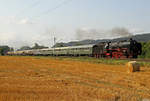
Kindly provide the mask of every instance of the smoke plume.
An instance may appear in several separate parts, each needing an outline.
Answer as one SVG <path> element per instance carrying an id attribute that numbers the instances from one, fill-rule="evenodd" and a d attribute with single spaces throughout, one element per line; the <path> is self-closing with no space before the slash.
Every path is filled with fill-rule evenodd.
<path id="1" fill-rule="evenodd" d="M 79 29 L 77 29 L 76 32 L 76 39 L 79 40 L 92 39 L 100 39 L 105 37 L 104 33 L 106 32 L 102 30 L 93 29 L 81 28 Z"/>
<path id="2" fill-rule="evenodd" d="M 110 34 L 121 37 L 128 37 L 132 36 L 132 32 L 131 34 L 130 31 L 128 29 L 121 27 L 123 28 L 119 27 L 115 27 L 117 28 L 113 28 L 110 32 L 112 32 Z"/>
<path id="3" fill-rule="evenodd" d="M 105 38 L 109 39 L 119 37 L 128 37 L 132 36 L 132 34 L 128 29 L 121 27 L 123 28 L 119 27 L 115 27 L 117 28 L 114 28 L 110 30 L 105 30 L 93 29 L 81 28 L 76 30 L 76 39 L 79 40 L 94 39 L 107 39 Z"/>

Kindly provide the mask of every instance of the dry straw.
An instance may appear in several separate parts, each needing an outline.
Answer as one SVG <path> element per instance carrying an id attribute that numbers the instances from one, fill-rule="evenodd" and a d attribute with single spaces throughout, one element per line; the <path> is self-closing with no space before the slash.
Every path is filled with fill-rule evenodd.
<path id="1" fill-rule="evenodd" d="M 135 61 L 131 61 L 126 64 L 127 68 L 127 72 L 130 73 L 140 71 L 140 65 Z"/>

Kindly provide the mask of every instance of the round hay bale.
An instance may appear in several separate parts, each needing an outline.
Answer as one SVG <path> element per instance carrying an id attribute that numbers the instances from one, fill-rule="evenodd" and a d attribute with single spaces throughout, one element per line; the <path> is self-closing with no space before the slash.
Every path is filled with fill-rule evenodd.
<path id="1" fill-rule="evenodd" d="M 130 73 L 138 71 L 140 71 L 140 65 L 135 61 L 131 61 L 126 64 L 127 68 L 127 72 Z"/>

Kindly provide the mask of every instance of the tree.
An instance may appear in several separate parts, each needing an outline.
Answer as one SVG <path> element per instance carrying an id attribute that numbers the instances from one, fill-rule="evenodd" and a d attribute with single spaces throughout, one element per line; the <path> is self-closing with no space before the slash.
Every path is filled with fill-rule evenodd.
<path id="1" fill-rule="evenodd" d="M 32 48 L 33 49 L 42 49 L 47 48 L 49 47 L 41 46 L 37 43 L 36 42 Z"/>
<path id="2" fill-rule="evenodd" d="M 150 41 L 148 42 L 143 42 L 142 45 L 142 53 L 140 57 L 143 58 L 150 58 Z"/>
<path id="3" fill-rule="evenodd" d="M 10 51 L 14 51 L 14 48 L 10 47 Z"/>
<path id="4" fill-rule="evenodd" d="M 28 46 L 23 46 L 19 49 L 17 50 L 30 50 L 32 48 Z"/>
<path id="5" fill-rule="evenodd" d="M 0 54 L 2 55 L 6 55 L 9 50 L 10 52 L 10 47 L 8 46 L 0 46 Z"/>
<path id="6" fill-rule="evenodd" d="M 78 42 L 77 43 L 76 41 L 75 46 L 84 45 L 82 43 Z"/>
<path id="7" fill-rule="evenodd" d="M 65 47 L 64 43 L 57 43 L 52 47 Z"/>

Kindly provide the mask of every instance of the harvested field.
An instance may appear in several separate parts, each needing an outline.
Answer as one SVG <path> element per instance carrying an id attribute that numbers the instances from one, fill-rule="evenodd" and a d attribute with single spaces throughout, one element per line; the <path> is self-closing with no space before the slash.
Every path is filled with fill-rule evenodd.
<path id="1" fill-rule="evenodd" d="M 150 86 L 150 68 L 142 67 L 140 72 L 131 73 L 127 73 L 125 65 L 109 65 L 99 64 L 69 60 L 63 60 L 51 58 L 29 57 L 14 57 L 8 56 L 2 57 L 1 55 L 0 60 L 0 101 L 150 101 Z"/>

